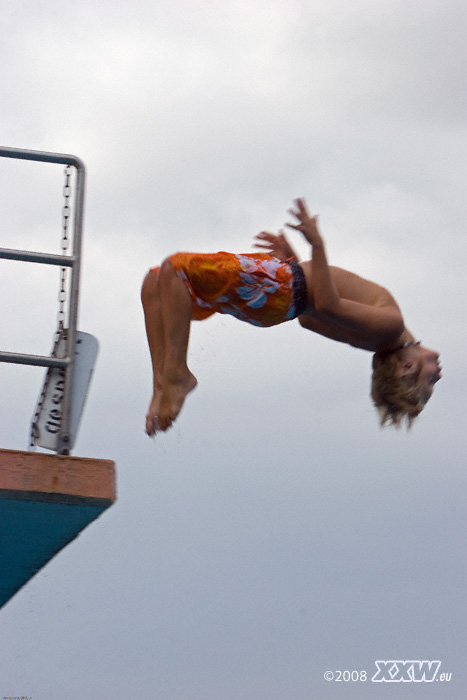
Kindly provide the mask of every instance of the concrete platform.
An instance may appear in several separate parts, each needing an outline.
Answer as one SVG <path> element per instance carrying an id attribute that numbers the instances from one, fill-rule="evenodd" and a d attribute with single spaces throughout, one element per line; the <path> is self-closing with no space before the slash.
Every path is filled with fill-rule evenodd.
<path id="1" fill-rule="evenodd" d="M 79 535 L 82 530 L 116 501 L 116 482 L 115 465 L 113 461 L 0 449 L 0 608 L 63 548 Z"/>

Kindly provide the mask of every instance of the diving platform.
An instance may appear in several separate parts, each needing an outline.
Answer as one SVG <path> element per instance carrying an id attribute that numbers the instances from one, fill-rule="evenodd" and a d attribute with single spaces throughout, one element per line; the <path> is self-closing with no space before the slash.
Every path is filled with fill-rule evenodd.
<path id="1" fill-rule="evenodd" d="M 43 567 L 61 550 L 71 542 L 92 522 L 116 501 L 116 481 L 115 464 L 112 460 L 97 459 L 23 451 L 0 449 L 0 608 L 4 605 Z"/>

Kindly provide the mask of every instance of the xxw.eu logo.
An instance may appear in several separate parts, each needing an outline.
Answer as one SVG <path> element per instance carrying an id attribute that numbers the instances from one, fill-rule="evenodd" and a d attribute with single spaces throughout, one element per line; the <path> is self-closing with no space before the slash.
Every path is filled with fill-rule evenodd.
<path id="1" fill-rule="evenodd" d="M 436 680 L 441 663 L 439 660 L 432 661 L 408 660 L 389 660 L 387 661 L 379 660 L 375 662 L 377 671 L 372 678 L 372 682 L 432 682 Z M 443 676 L 451 676 L 451 674 L 440 674 L 444 677 L 437 679 L 445 681 L 452 679 Z"/>

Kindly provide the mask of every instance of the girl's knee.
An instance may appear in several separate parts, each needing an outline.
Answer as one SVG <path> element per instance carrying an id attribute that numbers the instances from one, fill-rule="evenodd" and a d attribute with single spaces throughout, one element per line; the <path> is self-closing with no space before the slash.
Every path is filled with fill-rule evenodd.
<path id="1" fill-rule="evenodd" d="M 175 270 L 173 266 L 170 258 L 166 258 L 162 263 L 159 270 L 160 278 L 164 280 L 168 277 L 173 277 Z"/>
<path id="2" fill-rule="evenodd" d="M 159 272 L 160 268 L 150 269 L 144 278 L 141 290 L 141 300 L 143 304 L 150 302 L 152 299 L 158 295 L 158 290 Z"/>

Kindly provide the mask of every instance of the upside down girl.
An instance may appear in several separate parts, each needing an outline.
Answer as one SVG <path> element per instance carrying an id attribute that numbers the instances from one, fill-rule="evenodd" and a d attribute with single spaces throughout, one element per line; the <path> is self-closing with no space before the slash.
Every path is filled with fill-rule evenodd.
<path id="1" fill-rule="evenodd" d="M 372 398 L 379 413 L 382 425 L 410 425 L 423 409 L 441 375 L 438 353 L 422 346 L 406 327 L 400 309 L 391 294 L 383 287 L 346 270 L 329 265 L 316 216 L 309 215 L 304 199 L 297 199 L 289 212 L 297 221 L 285 225 L 302 233 L 312 250 L 310 261 L 299 262 L 284 234 L 259 233 L 255 246 L 265 252 L 238 254 L 223 252 L 211 254 L 178 253 L 167 258 L 160 266 L 149 271 L 143 283 L 141 295 L 153 372 L 153 393 L 146 419 L 146 433 L 151 436 L 170 427 L 179 415 L 187 394 L 195 388 L 197 381 L 186 364 L 191 320 L 203 320 L 216 313 L 229 314 L 242 321 L 261 327 L 276 325 L 296 318 L 304 329 L 373 353 Z"/>

